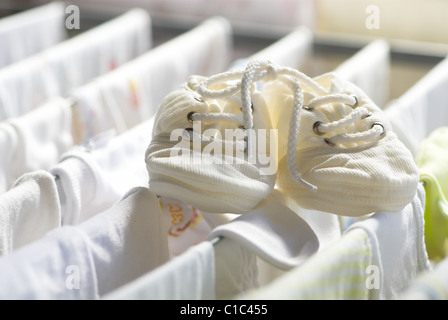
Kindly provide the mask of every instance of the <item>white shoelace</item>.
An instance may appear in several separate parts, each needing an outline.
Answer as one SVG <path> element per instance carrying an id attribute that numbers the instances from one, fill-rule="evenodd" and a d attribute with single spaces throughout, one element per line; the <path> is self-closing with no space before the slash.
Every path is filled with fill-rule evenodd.
<path id="1" fill-rule="evenodd" d="M 353 111 L 342 119 L 328 123 L 316 122 L 312 128 L 317 135 L 323 135 L 329 132 L 343 128 L 361 119 L 367 118 L 370 114 L 367 108 L 358 105 L 358 98 L 347 94 L 331 94 L 315 81 L 296 69 L 278 66 L 268 61 L 251 60 L 244 71 L 233 71 L 217 74 L 205 80 L 199 85 L 198 92 L 203 98 L 226 98 L 241 105 L 242 117 L 231 113 L 192 113 L 188 115 L 190 122 L 197 121 L 213 122 L 224 121 L 234 123 L 246 129 L 249 134 L 253 128 L 253 120 L 251 94 L 254 84 L 258 81 L 264 81 L 279 80 L 288 86 L 293 91 L 293 103 L 287 147 L 287 163 L 289 172 L 294 180 L 303 184 L 312 191 L 317 191 L 317 187 L 304 180 L 299 172 L 296 153 L 301 113 L 304 108 L 309 112 L 326 104 L 337 103 L 343 103 L 354 107 Z M 339 134 L 325 140 L 331 147 L 340 144 L 353 143 L 378 139 L 384 132 L 384 127 L 379 123 L 375 122 L 370 129 L 364 132 Z M 301 82 L 317 96 L 304 106 L 303 92 L 301 86 Z M 251 144 L 252 139 L 247 136 L 247 151 L 250 157 L 253 151 Z M 208 89 L 214 85 L 227 83 L 227 87 L 218 90 Z"/>

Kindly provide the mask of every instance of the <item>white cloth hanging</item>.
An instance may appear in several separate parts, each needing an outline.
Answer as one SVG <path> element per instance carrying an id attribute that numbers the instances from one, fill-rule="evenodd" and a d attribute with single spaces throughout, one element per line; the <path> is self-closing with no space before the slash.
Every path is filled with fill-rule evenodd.
<path id="1" fill-rule="evenodd" d="M 236 297 L 237 299 L 250 300 L 320 300 L 324 299 L 333 300 L 365 300 L 369 298 L 369 290 L 366 284 L 369 275 L 366 271 L 371 262 L 371 249 L 368 236 L 363 230 L 357 229 L 346 234 L 328 247 L 312 256 L 301 265 L 293 269 L 267 285 L 259 288 L 250 290 Z"/>
<path id="2" fill-rule="evenodd" d="M 200 211 L 188 204 L 178 200 L 161 197 L 158 197 L 164 215 L 166 220 L 169 248 L 171 257 L 176 257 L 181 255 L 191 247 L 206 240 L 212 229 L 208 222 Z"/>
<path id="3" fill-rule="evenodd" d="M 228 238 L 223 238 L 214 244 L 215 258 L 215 285 L 216 299 L 221 300 L 229 300 L 242 293 L 259 287 L 259 271 L 257 262 L 257 258 L 254 252 L 242 246 L 232 239 Z"/>
<path id="4" fill-rule="evenodd" d="M 116 136 L 114 132 L 106 132 L 88 141 L 85 147 L 74 148 L 61 156 L 59 163 L 49 169 L 52 174 L 58 177 L 57 184 L 61 200 L 62 220 L 63 224 L 77 224 L 110 207 L 124 195 L 130 188 L 148 185 L 148 177 L 145 164 L 141 159 L 151 138 L 150 132 L 153 126 L 153 117 L 136 126 L 128 131 Z"/>
<path id="5" fill-rule="evenodd" d="M 47 99 L 54 96 L 66 96 L 72 88 L 79 86 L 100 75 L 108 72 L 148 50 L 151 45 L 151 21 L 148 13 L 141 9 L 133 9 L 112 20 L 106 22 L 99 26 L 87 31 L 23 60 L 0 69 L 0 119 L 4 119 L 19 116 L 40 105 Z"/>
<path id="6" fill-rule="evenodd" d="M 445 259 L 436 263 L 431 270 L 423 272 L 406 288 L 399 294 L 399 299 L 404 300 L 448 300 L 448 258 Z"/>
<path id="7" fill-rule="evenodd" d="M 15 151 L 17 147 L 17 135 L 12 126 L 8 124 L 4 123 L 0 123 L 0 181 L 0 194 L 6 191 L 10 187 L 11 183 L 11 173 Z"/>
<path id="8" fill-rule="evenodd" d="M 82 8 L 88 9 L 91 6 L 111 6 L 121 10 L 137 6 L 144 8 L 155 15 L 160 16 L 170 23 L 175 26 L 183 26 L 203 20 L 206 17 L 217 15 L 227 18 L 238 30 L 244 34 L 252 34 L 264 36 L 277 36 L 286 32 L 300 24 L 311 28 L 314 24 L 314 2 L 311 0 L 280 1 L 276 0 L 265 0 L 261 3 L 253 0 L 239 0 L 237 5 L 230 5 L 227 0 L 192 0 L 188 1 L 178 0 L 151 1 L 129 0 L 125 2 L 118 0 L 77 0 L 77 4 Z"/>
<path id="9" fill-rule="evenodd" d="M 432 68 L 428 73 L 396 100 L 391 102 L 384 111 L 399 138 L 408 148 L 414 156 L 416 155 L 420 144 L 431 132 L 440 127 L 448 125 L 448 92 L 446 88 L 448 85 L 448 58 L 445 59 Z"/>
<path id="10" fill-rule="evenodd" d="M 220 238 L 229 238 L 268 262 L 274 266 L 283 270 L 288 270 L 301 264 L 312 255 L 318 251 L 319 247 L 319 239 L 308 224 L 301 217 L 286 206 L 283 202 L 281 194 L 275 189 L 272 194 L 265 199 L 253 210 L 240 216 L 228 223 L 217 227 L 212 230 L 209 236 L 209 240 Z"/>
<path id="11" fill-rule="evenodd" d="M 50 47 L 66 39 L 65 16 L 65 3 L 58 1 L 53 2 L 4 17 L 0 19 L 0 46 L 2 49 L 0 53 L 0 68 L 21 60 Z"/>
<path id="12" fill-rule="evenodd" d="M 72 130 L 72 112 L 70 104 L 66 99 L 58 98 L 52 98 L 39 108 L 34 109 L 20 117 L 8 119 L 1 124 L 4 129 L 5 140 L 0 141 L 0 149 L 4 159 L 1 163 L 0 168 L 0 176 L 5 177 L 0 180 L 0 193 L 6 191 L 10 188 L 12 183 L 22 175 L 26 173 L 38 170 L 48 170 L 57 163 L 61 154 L 65 152 L 73 145 Z"/>
<path id="13" fill-rule="evenodd" d="M 368 44 L 336 68 L 334 71 L 340 77 L 353 83 L 362 89 L 380 108 L 384 107 L 389 98 L 390 58 L 390 46 L 386 40 L 374 40 Z"/>
<path id="14" fill-rule="evenodd" d="M 376 213 L 364 220 L 356 222 L 349 227 L 347 232 L 359 228 L 365 231 L 369 236 L 372 248 L 372 265 L 376 266 L 379 270 L 380 282 L 378 287 L 372 290 L 372 299 L 398 299 L 400 292 L 409 286 L 419 274 L 431 268 L 425 246 L 424 225 L 425 191 L 419 184 L 417 192 L 412 202 L 407 205 L 402 211 L 394 212 L 380 212 Z"/>
<path id="15" fill-rule="evenodd" d="M 105 300 L 215 300 L 215 265 L 213 245 L 209 241 L 204 241 L 190 248 L 186 252 L 154 270 L 114 291 L 104 297 Z"/>
<path id="16" fill-rule="evenodd" d="M 77 139 L 82 142 L 101 132 L 112 128 L 120 133 L 145 120 L 154 115 L 163 97 L 185 80 L 192 74 L 213 74 L 222 70 L 227 66 L 232 47 L 230 24 L 225 19 L 216 17 L 208 19 L 194 28 L 156 47 L 143 55 L 110 73 L 98 78 L 83 86 L 73 90 L 72 95 L 77 102 L 76 106 L 77 122 L 81 123 L 83 134 Z"/>
<path id="17" fill-rule="evenodd" d="M 122 199 L 109 209 L 77 226 L 65 226 L 50 232 L 43 238 L 19 249 L 13 253 L 0 259 L 0 288 L 0 299 L 31 299 L 35 300 L 54 299 L 98 299 L 169 261 L 164 221 L 157 198 L 146 188 L 138 187 L 130 190 Z"/>
<path id="18" fill-rule="evenodd" d="M 56 185 L 52 175 L 45 171 L 37 171 L 23 175 L 17 180 L 9 191 L 0 195 L 0 256 L 5 256 L 26 245 L 43 237 L 49 231 L 61 226 L 61 213 Z"/>
<path id="19" fill-rule="evenodd" d="M 312 54 L 313 40 L 313 35 L 310 29 L 302 26 L 289 33 L 272 44 L 250 56 L 248 59 L 252 59 L 269 60 L 280 65 L 295 68 L 300 68 L 311 55 Z M 239 65 L 243 65 L 242 63 L 238 63 Z"/>

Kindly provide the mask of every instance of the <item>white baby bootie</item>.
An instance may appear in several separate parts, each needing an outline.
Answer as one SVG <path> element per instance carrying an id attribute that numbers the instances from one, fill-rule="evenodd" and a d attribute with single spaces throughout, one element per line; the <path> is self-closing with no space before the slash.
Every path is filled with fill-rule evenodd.
<path id="1" fill-rule="evenodd" d="M 262 200 L 269 195 L 274 188 L 277 170 L 276 147 L 276 137 L 271 135 L 272 126 L 264 99 L 255 84 L 260 78 L 249 65 L 246 70 L 227 72 L 210 77 L 193 76 L 178 89 L 168 94 L 162 102 L 156 115 L 152 141 L 147 149 L 145 157 L 149 176 L 149 189 L 158 195 L 183 201 L 202 211 L 212 213 L 244 213 L 250 211 Z"/>
<path id="2" fill-rule="evenodd" d="M 418 170 L 411 153 L 395 135 L 383 113 L 361 89 L 331 73 L 312 79 L 296 70 L 277 66 L 265 61 L 266 68 L 274 69 L 278 80 L 267 83 L 262 91 L 269 109 L 274 127 L 279 129 L 279 169 L 277 183 L 280 190 L 303 208 L 328 212 L 346 216 L 360 216 L 379 211 L 398 211 L 411 201 L 416 193 L 418 182 Z"/>

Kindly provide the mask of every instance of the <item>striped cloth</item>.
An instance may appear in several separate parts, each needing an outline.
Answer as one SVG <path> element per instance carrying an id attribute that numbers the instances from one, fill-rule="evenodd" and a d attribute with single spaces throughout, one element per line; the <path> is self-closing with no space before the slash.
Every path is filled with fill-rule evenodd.
<path id="1" fill-rule="evenodd" d="M 264 287 L 244 293 L 238 299 L 256 300 L 260 299 L 271 300 L 344 300 L 369 300 L 369 288 L 374 285 L 374 268 L 369 268 L 371 264 L 371 247 L 367 233 L 360 229 L 355 229 L 343 235 L 337 242 L 313 256 L 301 266 L 283 275 Z"/>

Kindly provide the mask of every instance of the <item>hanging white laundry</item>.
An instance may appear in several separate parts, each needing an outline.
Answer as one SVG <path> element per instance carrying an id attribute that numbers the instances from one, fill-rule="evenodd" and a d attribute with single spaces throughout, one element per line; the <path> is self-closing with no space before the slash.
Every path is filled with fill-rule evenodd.
<path id="1" fill-rule="evenodd" d="M 391 104 L 385 109 L 385 113 L 401 141 L 407 146 L 414 156 L 416 155 L 421 142 L 428 137 L 431 132 L 440 127 L 448 125 L 448 90 L 446 89 L 448 85 L 448 58 L 446 58 L 431 69 L 428 73 L 396 100 L 391 102 Z"/>
<path id="2" fill-rule="evenodd" d="M 14 157 L 15 151 L 17 148 L 17 135 L 12 126 L 6 123 L 0 123 L 0 194 L 6 191 L 10 187 L 11 183 L 11 172 L 13 163 L 12 161 Z"/>
<path id="3" fill-rule="evenodd" d="M 77 229 L 72 227 L 64 227 L 62 232 L 50 232 L 46 237 L 23 248 L 6 257 L 0 258 L 0 264 L 2 271 L 0 275 L 0 300 L 53 300 L 57 299 L 66 300 L 70 299 L 77 300 L 90 300 L 99 298 L 95 266 L 89 251 L 88 245 Z"/>
<path id="4" fill-rule="evenodd" d="M 351 57 L 338 66 L 334 71 L 338 76 L 353 83 L 359 87 L 382 109 L 388 100 L 390 71 L 390 45 L 384 40 L 376 40 L 371 42 Z"/>
<path id="5" fill-rule="evenodd" d="M 215 227 L 207 238 L 212 241 L 217 241 L 215 254 L 217 263 L 217 277 L 218 281 L 217 290 L 219 299 L 226 299 L 270 282 L 284 272 L 300 265 L 319 250 L 319 239 L 307 222 L 285 205 L 281 195 L 276 189 L 270 196 L 264 200 L 252 211 L 239 216 L 229 222 Z M 228 256 L 232 250 L 240 253 L 242 261 Z"/>
<path id="6" fill-rule="evenodd" d="M 348 232 L 333 244 L 311 257 L 300 266 L 293 269 L 266 286 L 250 290 L 236 297 L 237 299 L 250 300 L 365 300 L 369 298 L 368 279 L 370 274 L 366 272 L 371 263 L 371 249 L 368 236 L 363 230 L 358 229 Z"/>
<path id="7" fill-rule="evenodd" d="M 323 249 L 330 245 L 340 238 L 342 234 L 340 219 L 337 215 L 331 213 L 315 210 L 305 209 L 299 206 L 293 199 L 286 195 L 284 198 L 284 202 L 287 207 L 301 217 L 311 228 L 316 235 L 319 240 L 319 250 Z"/>
<path id="8" fill-rule="evenodd" d="M 313 35 L 310 29 L 302 26 L 289 33 L 272 44 L 250 56 L 250 57 L 237 60 L 232 64 L 231 69 L 244 68 L 249 60 L 253 59 L 268 60 L 284 66 L 295 68 L 300 68 L 310 56 L 312 52 L 313 40 Z"/>
<path id="9" fill-rule="evenodd" d="M 141 9 L 133 9 L 112 20 L 106 22 L 99 26 L 78 35 L 30 57 L 8 66 L 0 70 L 0 119 L 19 116 L 40 105 L 47 99 L 54 96 L 66 96 L 70 90 L 85 83 L 94 78 L 110 71 L 148 50 L 151 45 L 151 27 L 149 14 Z"/>
<path id="10" fill-rule="evenodd" d="M 271 45 L 252 55 L 249 59 L 266 59 L 283 66 L 295 68 L 298 68 L 305 63 L 306 59 L 311 55 L 313 43 L 313 35 L 310 29 L 302 26 L 289 33 Z"/>
<path id="11" fill-rule="evenodd" d="M 397 299 L 401 291 L 408 287 L 416 278 L 419 274 L 431 268 L 426 250 L 424 237 L 424 222 L 425 194 L 423 187 L 419 184 L 417 192 L 412 202 L 407 205 L 402 211 L 394 212 L 379 212 L 362 221 L 356 222 L 348 228 L 347 232 L 351 230 L 362 229 L 368 234 L 372 247 L 372 265 L 376 267 L 379 277 L 378 286 L 372 289 L 372 299 Z"/>
<path id="12" fill-rule="evenodd" d="M 206 240 L 212 229 L 212 228 L 204 218 L 202 212 L 188 204 L 178 200 L 161 197 L 158 198 L 161 205 L 162 211 L 166 219 L 167 230 L 170 254 L 173 257 L 179 256 L 185 252 L 191 247 Z"/>
<path id="13" fill-rule="evenodd" d="M 67 100 L 60 98 L 49 99 L 46 104 L 39 107 L 20 117 L 8 119 L 1 126 L 5 128 L 8 126 L 9 137 L 7 141 L 0 142 L 0 148 L 5 157 L 0 168 L 1 174 L 4 178 L 0 187 L 0 192 L 4 192 L 10 188 L 12 183 L 23 174 L 38 170 L 47 170 L 57 163 L 61 154 L 65 152 L 73 145 L 72 132 L 72 119 L 71 108 Z"/>
<path id="14" fill-rule="evenodd" d="M 448 259 L 444 259 L 433 266 L 433 269 L 422 273 L 406 288 L 399 294 L 399 299 L 404 300 L 448 300 Z"/>
<path id="15" fill-rule="evenodd" d="M 137 187 L 130 190 L 122 199 L 109 209 L 77 226 L 65 226 L 51 232 L 45 237 L 26 246 L 7 256 L 0 259 L 0 299 L 98 299 L 149 272 L 168 261 L 168 252 L 164 221 L 157 198 L 146 188 Z"/>
<path id="16" fill-rule="evenodd" d="M 148 186 L 148 176 L 145 164 L 142 157 L 150 141 L 154 118 L 152 118 L 117 136 L 113 131 L 106 132 L 88 141 L 85 146 L 72 149 L 61 156 L 60 162 L 51 168 L 49 172 L 58 177 L 57 184 L 61 200 L 62 220 L 63 224 L 77 224 L 110 207 L 124 195 L 131 188 L 139 186 Z"/>
<path id="17" fill-rule="evenodd" d="M 26 245 L 41 238 L 49 231 L 61 226 L 61 215 L 56 185 L 52 175 L 45 171 L 37 171 L 32 173 L 26 174 L 19 178 L 8 192 L 0 195 L 0 256 L 5 256 Z"/>
<path id="18" fill-rule="evenodd" d="M 243 34 L 252 34 L 266 36 L 277 36 L 293 28 L 298 25 L 302 25 L 310 27 L 314 26 L 314 9 L 315 5 L 312 0 L 265 0 L 261 2 L 252 0 L 240 0 L 230 3 L 226 0 L 191 0 L 187 1 L 179 0 L 150 1 L 132 0 L 124 1 L 116 0 L 78 0 L 75 2 L 83 8 L 89 9 L 92 6 L 112 6 L 118 9 L 124 9 L 137 6 L 144 8 L 158 16 L 162 17 L 171 24 L 177 26 L 185 26 L 198 21 L 202 21 L 204 17 L 219 15 L 229 19 L 233 25 L 239 29 Z"/>
<path id="19" fill-rule="evenodd" d="M 318 251 L 319 247 L 319 239 L 308 224 L 297 214 L 290 209 L 283 203 L 281 194 L 275 189 L 272 194 L 262 201 L 256 208 L 249 212 L 241 215 L 237 218 L 226 224 L 219 226 L 212 230 L 209 236 L 209 240 L 217 239 L 221 237 L 231 239 L 243 247 L 244 247 L 274 266 L 283 270 L 288 270 L 301 264 L 312 255 Z"/>
<path id="20" fill-rule="evenodd" d="M 222 70 L 227 66 L 232 47 L 231 36 L 231 26 L 225 19 L 216 17 L 209 19 L 192 29 L 162 44 L 143 55 L 108 74 L 98 78 L 83 86 L 73 90 L 72 95 L 77 102 L 76 107 L 77 120 L 85 130 L 85 135 L 78 138 L 83 141 L 101 132 L 112 128 L 120 133 L 130 128 L 154 115 L 163 97 L 185 80 L 192 74 L 200 74 L 209 75 Z"/>
<path id="21" fill-rule="evenodd" d="M 254 252 L 240 245 L 240 244 L 229 238 L 223 238 L 214 244 L 215 258 L 215 277 L 216 281 L 215 285 L 216 299 L 221 300 L 229 300 L 242 293 L 259 287 L 259 271 L 257 261 L 257 257 Z"/>
<path id="22" fill-rule="evenodd" d="M 151 272 L 112 292 L 104 297 L 105 300 L 215 300 L 215 270 L 214 249 L 212 244 L 208 241 L 204 241 L 190 248 L 186 252 L 179 256 L 174 258 L 167 263 L 157 268 Z"/>
<path id="23" fill-rule="evenodd" d="M 65 16 L 65 10 L 66 6 L 63 2 L 55 1 L 48 4 L 40 6 L 7 16 L 0 19 L 0 46 L 2 49 L 0 52 L 0 68 L 21 60 L 50 47 L 66 39 Z"/>

